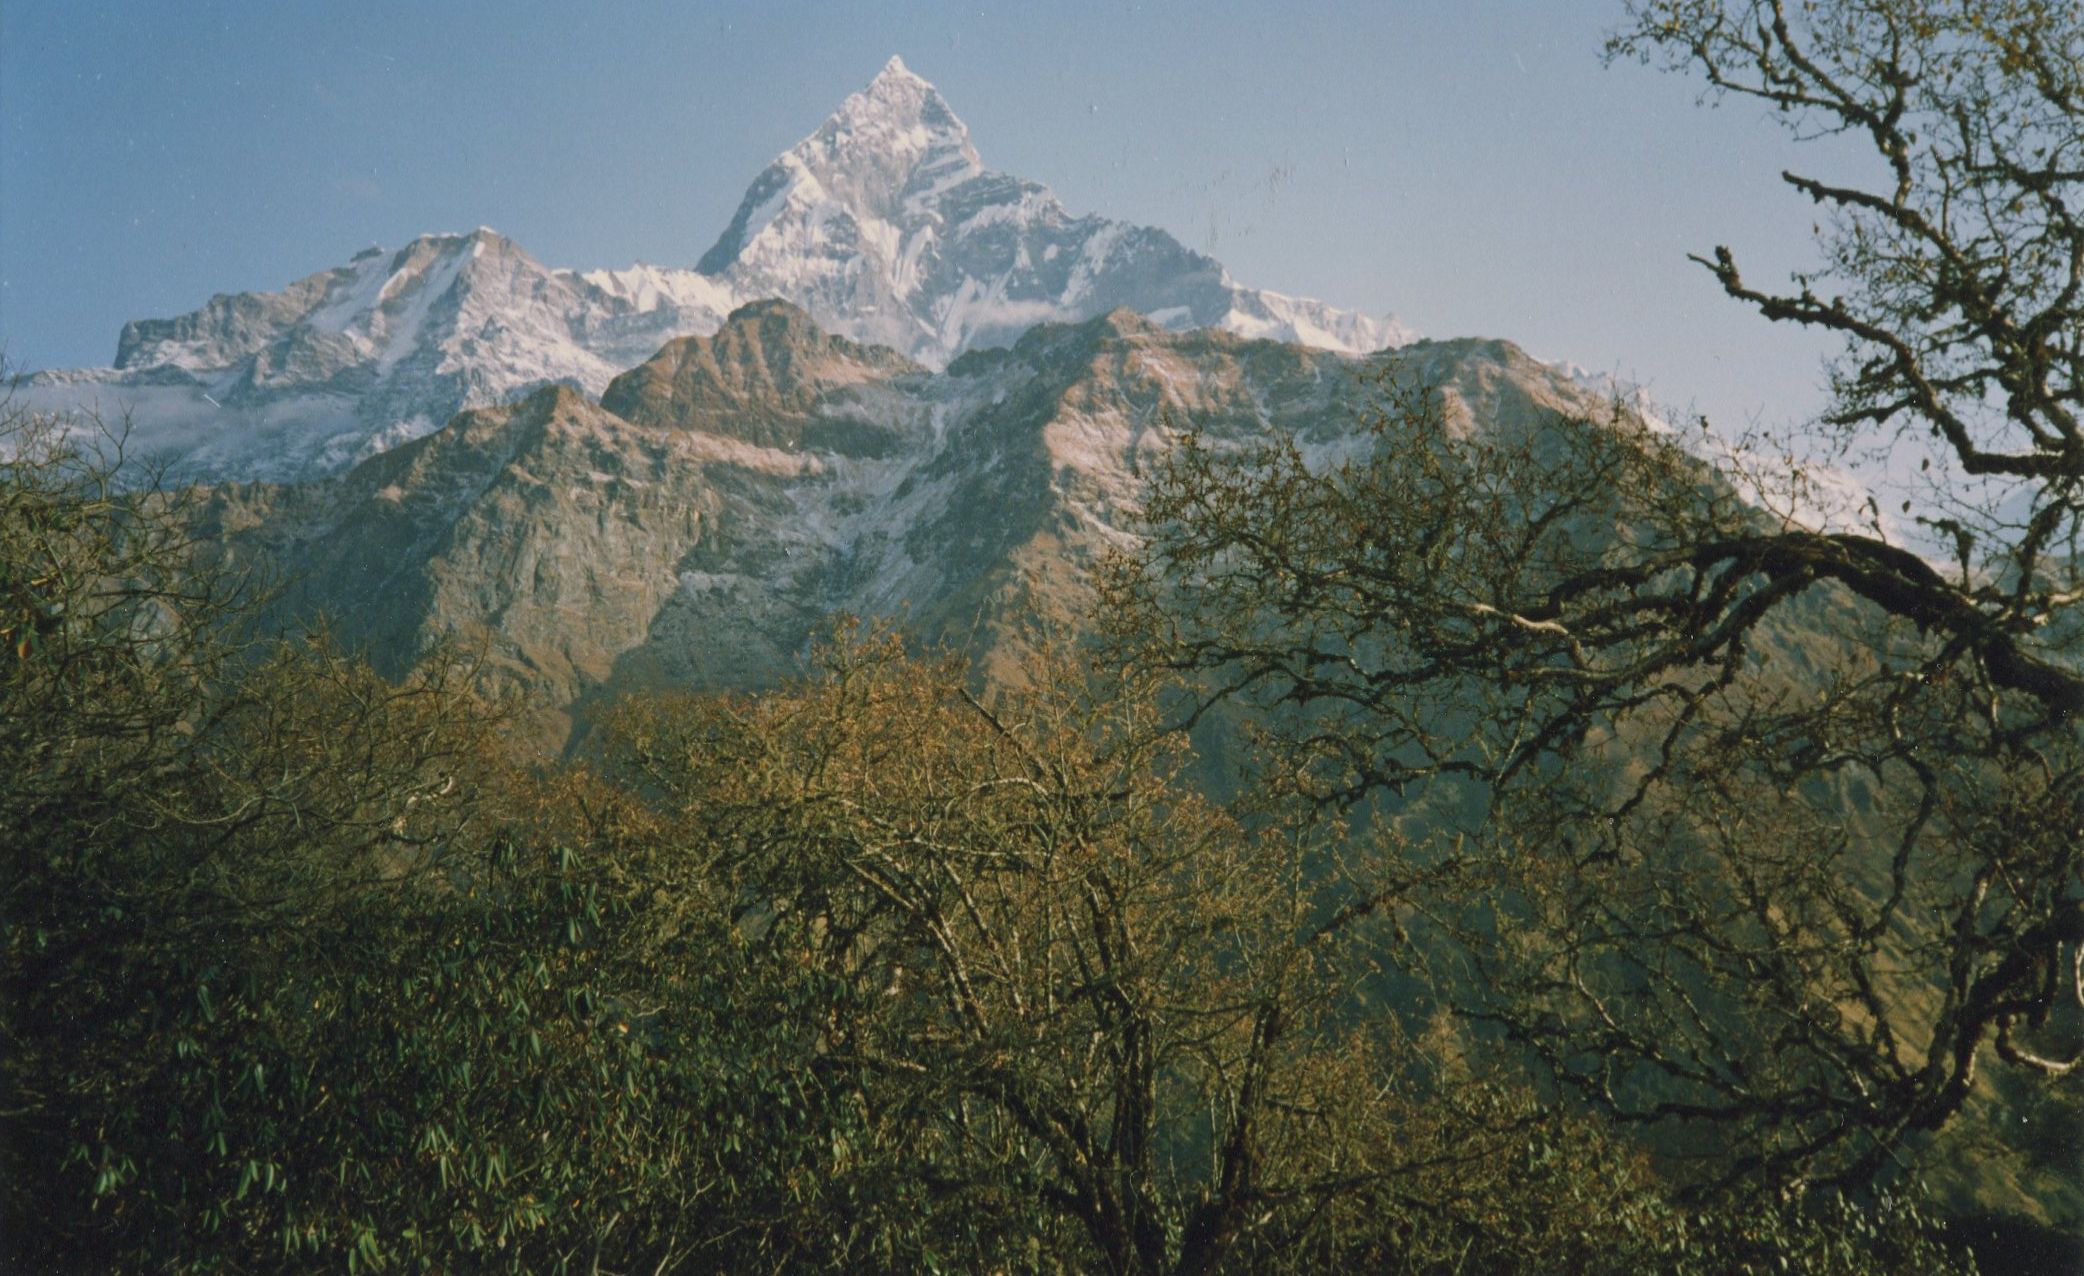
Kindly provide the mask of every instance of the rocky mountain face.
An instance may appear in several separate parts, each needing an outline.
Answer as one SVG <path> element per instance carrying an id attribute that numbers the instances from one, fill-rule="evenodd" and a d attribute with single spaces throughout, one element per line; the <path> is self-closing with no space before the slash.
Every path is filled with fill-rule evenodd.
<path id="1" fill-rule="evenodd" d="M 550 269 L 495 231 L 426 236 L 394 252 L 375 248 L 276 292 L 219 296 L 187 316 L 126 324 L 113 368 L 40 373 L 18 392 L 28 408 L 86 408 L 130 424 L 133 452 L 164 458 L 176 478 L 297 480 L 333 473 L 434 430 L 459 410 L 503 404 L 548 383 L 596 394 L 675 337 L 712 334 L 739 305 L 773 297 L 791 302 L 829 331 L 936 368 L 970 350 L 1010 344 L 1036 322 L 1075 322 L 1126 307 L 1171 330 L 1211 327 L 1358 354 L 1410 339 L 1396 324 L 1234 284 L 1216 261 L 1187 249 L 1163 231 L 1070 213 L 1045 187 L 984 168 L 965 126 L 937 91 L 893 58 L 874 81 L 756 178 L 728 227 L 692 269 L 639 267 L 586 272 Z"/>
<path id="2" fill-rule="evenodd" d="M 821 408 L 838 392 L 925 369 L 884 347 L 864 347 L 844 337 L 826 335 L 801 309 L 782 301 L 764 301 L 741 308 L 714 337 L 684 337 L 668 343 L 649 360 L 612 381 L 601 399 L 602 407 L 629 421 L 645 426 L 691 428 L 732 435 L 766 446 L 828 445 L 831 450 L 881 449 L 868 430 L 818 431 Z"/>
<path id="3" fill-rule="evenodd" d="M 1503 342 L 1423 343 L 1362 359 L 1210 329 L 1176 334 L 1124 309 L 1075 325 L 1040 325 L 1009 348 L 973 352 L 934 373 L 894 352 L 826 333 L 798 308 L 772 301 L 737 310 L 714 336 L 679 339 L 607 386 L 599 402 L 565 386 L 544 387 L 518 402 L 460 413 L 449 425 L 318 482 L 220 485 L 209 495 L 208 528 L 234 556 L 265 564 L 294 582 L 282 606 L 294 614 L 330 613 L 337 633 L 395 674 L 444 639 L 486 648 L 493 687 L 523 694 L 545 745 L 561 746 L 588 705 L 632 687 L 758 687 L 784 675 L 834 612 L 902 618 L 914 632 L 966 645 L 987 671 L 1009 668 L 1039 623 L 1074 620 L 1089 600 L 1091 565 L 1122 537 L 1148 464 L 1188 429 L 1232 443 L 1283 430 L 1322 459 L 1370 444 L 1355 424 L 1381 394 L 1373 378 L 1393 365 L 1441 384 L 1457 408 L 1501 427 L 1598 409 L 1590 392 Z"/>

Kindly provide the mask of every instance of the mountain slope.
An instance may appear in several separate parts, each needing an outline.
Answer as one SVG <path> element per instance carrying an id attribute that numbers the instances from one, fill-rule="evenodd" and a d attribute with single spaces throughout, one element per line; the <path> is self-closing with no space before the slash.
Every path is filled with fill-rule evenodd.
<path id="1" fill-rule="evenodd" d="M 295 581 L 282 606 L 293 617 L 331 611 L 338 633 L 396 674 L 444 638 L 486 646 L 494 689 L 522 693 L 547 744 L 562 743 L 577 713 L 599 697 L 642 686 L 746 687 L 778 679 L 833 612 L 902 617 L 916 633 L 969 645 L 987 673 L 1008 670 L 1038 621 L 1075 623 L 1090 598 L 1090 565 L 1124 538 L 1149 463 L 1187 429 L 1233 443 L 1284 430 L 1322 458 L 1368 444 L 1354 425 L 1379 393 L 1371 377 L 1389 363 L 1427 370 L 1487 420 L 1595 406 L 1583 391 L 1502 343 L 1423 343 L 1367 361 L 1213 330 L 1173 334 L 1128 311 L 1033 330 L 1011 348 L 975 352 L 932 374 L 893 352 L 822 332 L 796 307 L 770 302 L 741 307 L 715 336 L 680 339 L 609 385 L 601 405 L 565 387 L 545 387 L 518 404 L 463 412 L 445 427 L 317 483 L 223 485 L 210 494 L 209 529 L 237 556 L 264 563 Z"/>

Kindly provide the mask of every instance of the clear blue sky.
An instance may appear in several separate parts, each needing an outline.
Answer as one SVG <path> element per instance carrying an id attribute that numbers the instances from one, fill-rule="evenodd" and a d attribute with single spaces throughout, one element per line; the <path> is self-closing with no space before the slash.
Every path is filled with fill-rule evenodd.
<path id="1" fill-rule="evenodd" d="M 751 178 L 897 54 L 944 91 L 990 166 L 1046 183 L 1072 208 L 1160 226 L 1221 259 L 1241 282 L 1399 316 L 1427 336 L 1505 336 L 1538 353 L 1643 381 L 1665 402 L 1707 410 L 1724 429 L 1791 423 L 1818 406 L 1822 346 L 1727 303 L 1684 254 L 1727 242 L 1762 280 L 1810 262 L 1809 209 L 1775 180 L 1797 151 L 1752 106 L 1698 109 L 1696 83 L 1598 59 L 1604 29 L 1621 19 L 1618 0 L 1345 0 L 1323 4 L 1059 0 L 963 5 L 825 0 L 712 3 L 558 3 L 7 0 L 0 8 L 0 335 L 11 363 L 32 368 L 106 364 L 125 320 L 185 312 L 215 293 L 270 288 L 420 233 L 492 225 L 553 266 L 692 265 L 723 228 Z"/>

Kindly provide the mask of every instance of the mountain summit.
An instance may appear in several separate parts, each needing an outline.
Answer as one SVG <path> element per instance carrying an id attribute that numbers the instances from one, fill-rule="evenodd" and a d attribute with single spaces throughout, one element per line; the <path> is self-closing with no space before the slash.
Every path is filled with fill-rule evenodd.
<path id="1" fill-rule="evenodd" d="M 1010 345 L 1038 322 L 1074 323 L 1127 308 L 1172 331 L 1206 327 L 1358 354 L 1408 341 L 1398 324 L 1236 284 L 1218 262 L 1159 230 L 1071 212 L 1044 186 L 986 168 L 965 125 L 934 86 L 893 56 L 871 82 L 756 177 L 729 224 L 693 269 L 647 266 L 585 272 L 550 269 L 494 231 L 425 236 L 396 251 L 373 249 L 275 292 L 218 296 L 190 315 L 125 325 L 115 368 L 39 374 L 21 393 L 27 407 L 91 409 L 130 421 L 133 443 L 169 462 L 174 478 L 294 480 L 329 473 L 437 428 L 460 409 L 505 403 L 547 383 L 569 384 L 595 394 L 674 338 L 715 333 L 747 302 L 786 300 L 826 331 L 937 369 L 969 349 Z"/>
<path id="2" fill-rule="evenodd" d="M 727 230 L 700 260 L 698 271 L 730 282 L 741 296 L 787 296 L 833 330 L 896 348 L 935 367 L 967 349 L 1009 344 L 1037 322 L 1076 322 L 1119 308 L 1138 310 L 1167 328 L 1223 327 L 1241 333 L 1360 353 L 1409 339 L 1398 326 L 1307 301 L 1239 287 L 1214 259 L 1187 249 L 1168 233 L 1089 215 L 1075 218 L 1047 187 L 985 168 L 965 126 L 936 88 L 893 56 L 871 83 L 756 178 Z"/>
<path id="3" fill-rule="evenodd" d="M 898 57 L 892 57 L 868 87 L 852 95 L 818 130 L 775 160 L 752 184 L 729 226 L 697 264 L 697 271 L 718 276 L 738 265 L 788 256 L 792 217 L 823 208 L 837 208 L 874 242 L 890 243 L 898 225 L 918 217 L 935 194 L 984 173 L 967 128 L 932 85 L 910 71 Z"/>

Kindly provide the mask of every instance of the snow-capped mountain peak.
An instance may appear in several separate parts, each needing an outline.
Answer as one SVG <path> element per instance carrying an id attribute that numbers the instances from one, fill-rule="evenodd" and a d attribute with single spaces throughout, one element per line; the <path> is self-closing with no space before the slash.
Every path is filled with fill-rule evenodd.
<path id="1" fill-rule="evenodd" d="M 1046 186 L 985 168 L 963 122 L 936 88 L 893 56 L 873 79 L 756 177 L 727 228 L 694 269 L 643 266 L 585 272 L 550 269 L 492 230 L 421 237 L 394 252 L 374 248 L 276 292 L 218 296 L 190 315 L 127 324 L 114 369 L 44 374 L 33 395 L 39 406 L 78 406 L 131 416 L 140 442 L 165 453 L 179 476 L 297 478 L 323 473 L 436 428 L 460 408 L 497 404 L 549 381 L 597 392 L 675 337 L 714 333 L 741 305 L 769 298 L 793 303 L 825 330 L 939 368 L 970 348 L 1010 345 L 1037 322 L 1078 322 L 1124 307 L 1171 331 L 1207 327 L 1359 354 L 1410 339 L 1396 323 L 1237 284 L 1214 259 L 1188 249 L 1163 230 L 1070 213 Z"/>
<path id="2" fill-rule="evenodd" d="M 1173 330 L 1218 325 L 1248 335 L 1300 341 L 1350 352 L 1373 350 L 1409 339 L 1395 324 L 1237 285 L 1214 260 L 1188 249 L 1163 231 L 1073 214 L 1044 186 L 985 168 L 964 124 L 933 85 L 895 58 L 814 132 L 774 160 L 753 183 L 727 230 L 701 259 L 699 272 L 731 281 L 739 297 L 781 296 L 797 302 L 828 328 L 899 350 L 935 367 L 969 348 L 1008 344 L 1038 321 L 1075 322 L 1120 307 L 1135 309 Z"/>
<path id="3" fill-rule="evenodd" d="M 303 369 L 291 375 L 308 377 L 324 366 L 326 375 L 369 361 L 387 370 L 418 352 L 431 314 L 445 307 L 482 312 L 529 300 L 553 274 L 512 241 L 483 226 L 467 234 L 424 234 L 393 253 L 376 247 L 357 253 L 345 266 L 305 277 L 279 293 L 218 296 L 200 310 L 174 319 L 137 321 L 124 326 L 115 366 L 126 371 L 167 368 L 202 374 L 220 371 L 256 355 L 263 359 L 256 372 L 263 380 L 291 362 Z M 527 316 L 553 327 L 562 326 L 557 317 Z M 452 326 L 434 341 L 438 345 L 457 336 Z"/>
<path id="4" fill-rule="evenodd" d="M 853 94 L 817 130 L 775 159 L 753 182 L 729 226 L 697 265 L 701 272 L 713 275 L 736 269 L 757 274 L 783 268 L 792 257 L 829 249 L 869 255 L 887 270 L 895 265 L 917 224 L 938 222 L 937 196 L 985 173 L 967 129 L 935 87 L 893 57 L 865 88 Z"/>
<path id="5" fill-rule="evenodd" d="M 906 211 L 907 195 L 916 209 L 921 187 L 942 189 L 984 171 L 967 127 L 933 85 L 912 72 L 895 56 L 865 88 L 849 96 L 824 123 L 789 152 L 836 197 L 881 216 L 896 217 Z"/>
<path id="6" fill-rule="evenodd" d="M 911 71 L 900 55 L 893 54 L 885 63 L 875 80 L 871 82 L 870 88 L 889 82 L 909 82 L 931 90 L 933 86 Z"/>

